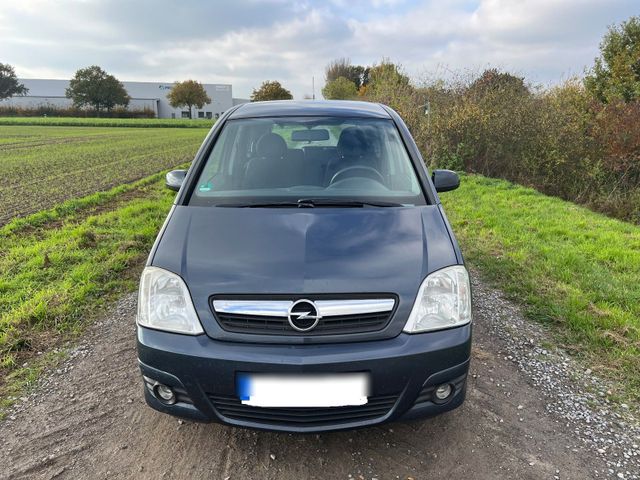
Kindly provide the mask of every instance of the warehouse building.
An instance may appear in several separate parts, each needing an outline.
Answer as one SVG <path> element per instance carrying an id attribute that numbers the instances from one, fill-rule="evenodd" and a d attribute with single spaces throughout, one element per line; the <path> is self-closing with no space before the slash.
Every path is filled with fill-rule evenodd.
<path id="1" fill-rule="evenodd" d="M 172 88 L 172 83 L 122 81 L 122 83 L 131 99 L 127 109 L 134 110 L 151 109 L 158 118 L 183 118 L 189 116 L 187 109 L 175 108 L 171 107 L 166 96 Z M 20 79 L 19 81 L 30 90 L 27 95 L 11 97 L 1 104 L 25 108 L 35 108 L 43 106 L 66 108 L 72 106 L 72 101 L 65 96 L 65 91 L 69 85 L 69 80 L 39 79 Z M 247 100 L 232 98 L 232 86 L 228 84 L 202 84 L 212 101 L 201 109 L 193 108 L 193 118 L 216 118 L 237 103 L 242 103 Z"/>

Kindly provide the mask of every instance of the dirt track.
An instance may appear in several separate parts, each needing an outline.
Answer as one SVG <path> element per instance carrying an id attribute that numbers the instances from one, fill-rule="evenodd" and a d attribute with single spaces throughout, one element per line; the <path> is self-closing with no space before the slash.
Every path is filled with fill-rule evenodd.
<path id="1" fill-rule="evenodd" d="M 408 423 L 395 423 L 357 431 L 314 435 L 294 435 L 243 430 L 219 425 L 182 422 L 145 407 L 134 347 L 134 296 L 126 296 L 104 320 L 91 327 L 69 361 L 45 378 L 31 396 L 23 400 L 11 417 L 0 423 L 0 478 L 59 479 L 127 478 L 298 479 L 407 479 L 446 478 L 503 479 L 579 479 L 614 476 L 619 472 L 608 472 L 603 459 L 558 416 L 546 413 L 554 400 L 544 395 L 505 353 L 504 341 L 496 339 L 495 329 L 513 320 L 491 311 L 498 293 L 476 284 L 475 342 L 467 402 L 458 410 L 433 419 Z M 627 469 L 623 478 L 633 478 L 634 472 Z"/>

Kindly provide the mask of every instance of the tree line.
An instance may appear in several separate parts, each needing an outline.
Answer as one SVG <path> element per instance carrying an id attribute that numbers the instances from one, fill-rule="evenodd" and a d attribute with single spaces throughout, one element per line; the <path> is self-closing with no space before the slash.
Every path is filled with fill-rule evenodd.
<path id="1" fill-rule="evenodd" d="M 93 109 L 99 117 L 102 112 L 110 112 L 117 107 L 127 107 L 131 99 L 124 86 L 115 76 L 108 73 L 97 65 L 87 67 L 77 70 L 65 92 L 66 97 L 72 100 L 74 108 L 82 109 L 88 107 Z M 175 82 L 167 95 L 170 105 L 175 108 L 187 108 L 191 119 L 193 107 L 201 108 L 206 104 L 211 103 L 211 99 L 208 95 L 202 84 L 194 80 L 186 80 L 181 82 Z M 0 100 L 14 96 L 22 96 L 27 95 L 29 90 L 18 80 L 14 69 L 11 65 L 0 63 Z"/>

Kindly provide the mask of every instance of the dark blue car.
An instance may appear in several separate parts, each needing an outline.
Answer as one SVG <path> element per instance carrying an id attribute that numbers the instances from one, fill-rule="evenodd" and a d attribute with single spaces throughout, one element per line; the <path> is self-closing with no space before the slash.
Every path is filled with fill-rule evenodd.
<path id="1" fill-rule="evenodd" d="M 154 246 L 141 279 L 137 323 L 138 353 L 147 404 L 159 411 L 200 421 L 215 421 L 244 427 L 297 432 L 349 429 L 394 420 L 432 416 L 458 407 L 464 401 L 471 346 L 471 295 L 468 273 L 436 192 L 454 189 L 460 183 L 456 173 L 437 169 L 430 177 L 410 133 L 398 115 L 385 105 L 357 102 L 282 101 L 244 104 L 227 112 L 209 133 L 188 172 L 175 170 L 167 175 L 167 185 L 179 193 Z"/>

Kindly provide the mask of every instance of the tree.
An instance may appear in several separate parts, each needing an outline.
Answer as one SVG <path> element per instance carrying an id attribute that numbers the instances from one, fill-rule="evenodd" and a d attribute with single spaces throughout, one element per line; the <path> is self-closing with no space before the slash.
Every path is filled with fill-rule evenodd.
<path id="1" fill-rule="evenodd" d="M 322 90 L 322 93 L 325 99 L 337 99 L 341 100 L 354 98 L 357 94 L 357 89 L 355 84 L 350 80 L 341 76 L 336 79 L 327 83 Z"/>
<path id="2" fill-rule="evenodd" d="M 125 106 L 129 104 L 130 98 L 121 82 L 98 66 L 94 65 L 89 67 L 78 70 L 75 75 L 70 81 L 69 86 L 66 90 L 66 96 L 71 99 L 76 107 L 81 108 L 89 105 L 93 107 L 99 115 L 103 109 L 109 111 L 118 105 Z"/>
<path id="3" fill-rule="evenodd" d="M 369 78 L 369 68 L 357 65 L 351 65 L 350 59 L 346 58 L 340 58 L 334 60 L 327 65 L 325 69 L 325 81 L 327 84 L 336 80 L 340 77 L 343 77 L 354 83 L 357 89 L 367 85 Z"/>
<path id="4" fill-rule="evenodd" d="M 490 93 L 524 95 L 529 95 L 530 91 L 522 77 L 518 77 L 506 72 L 501 72 L 495 68 L 484 70 L 482 75 L 475 80 L 469 87 L 468 93 L 482 97 Z"/>
<path id="5" fill-rule="evenodd" d="M 640 98 L 640 17 L 635 16 L 617 26 L 610 26 L 600 45 L 601 56 L 595 59 L 595 65 L 584 80 L 585 86 L 589 92 L 602 102 L 607 102 L 618 99 L 629 102 Z"/>
<path id="6" fill-rule="evenodd" d="M 12 65 L 0 63 L 0 101 L 15 95 L 24 95 L 28 93 L 28 89 L 18 81 Z"/>
<path id="7" fill-rule="evenodd" d="M 409 128 L 420 149 L 426 147 L 426 137 L 425 106 L 427 99 L 423 92 L 412 85 L 409 78 L 403 71 L 401 66 L 393 63 L 387 59 L 383 59 L 381 63 L 369 68 L 369 84 L 359 90 L 359 96 L 364 100 L 388 105 L 398 112 Z"/>
<path id="8" fill-rule="evenodd" d="M 202 84 L 194 80 L 186 80 L 182 82 L 175 82 L 167 97 L 171 106 L 175 108 L 183 107 L 187 107 L 189 112 L 189 118 L 192 118 L 192 107 L 195 106 L 200 109 L 206 104 L 211 103 L 211 99 L 207 94 Z"/>
<path id="9" fill-rule="evenodd" d="M 367 94 L 374 94 L 376 90 L 385 89 L 385 90 L 392 89 L 404 89 L 410 86 L 410 78 L 401 71 L 401 67 L 393 63 L 386 59 L 383 59 L 379 65 L 375 65 L 369 69 L 368 76 L 369 81 L 366 90 Z"/>
<path id="10" fill-rule="evenodd" d="M 283 87 L 278 81 L 264 81 L 259 89 L 254 89 L 250 98 L 252 102 L 259 101 L 282 100 L 288 100 L 293 98 L 291 92 Z"/>

